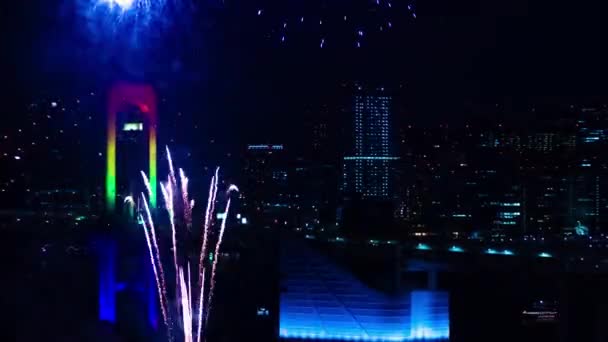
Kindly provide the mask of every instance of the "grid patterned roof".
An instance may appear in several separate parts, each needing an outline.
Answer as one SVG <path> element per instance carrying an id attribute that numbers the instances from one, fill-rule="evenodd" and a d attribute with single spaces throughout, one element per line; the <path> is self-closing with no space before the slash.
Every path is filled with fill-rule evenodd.
<path id="1" fill-rule="evenodd" d="M 283 275 L 280 311 L 280 334 L 281 338 L 300 339 L 381 341 L 396 341 L 449 339 L 448 293 L 444 292 L 430 291 L 415 291 L 399 296 L 389 296 L 366 286 L 347 271 L 343 269 L 324 256 L 307 247 L 303 242 L 284 240 L 281 247 L 281 271 Z"/>

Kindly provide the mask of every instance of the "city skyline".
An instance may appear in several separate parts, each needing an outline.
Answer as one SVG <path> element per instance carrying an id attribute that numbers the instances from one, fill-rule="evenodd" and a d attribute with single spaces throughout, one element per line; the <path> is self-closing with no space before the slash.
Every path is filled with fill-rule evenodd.
<path id="1" fill-rule="evenodd" d="M 37 0 L 0 3 L 7 19 L 0 21 L 0 71 L 5 81 L 0 104 L 0 221 L 3 268 L 0 297 L 11 309 L 8 324 L 15 327 L 16 341 L 182 341 L 186 342 L 417 341 L 608 341 L 608 154 L 608 49 L 603 49 L 606 4 L 557 3 L 553 1 L 341 0 Z"/>

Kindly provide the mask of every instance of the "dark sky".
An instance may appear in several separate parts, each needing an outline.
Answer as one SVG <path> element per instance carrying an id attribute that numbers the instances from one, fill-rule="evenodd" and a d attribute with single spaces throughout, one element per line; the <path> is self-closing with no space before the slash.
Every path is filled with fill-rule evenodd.
<path id="1" fill-rule="evenodd" d="M 147 73 L 131 72 L 144 64 L 139 57 L 96 60 L 99 51 L 75 32 L 81 29 L 72 16 L 61 17 L 59 9 L 71 0 L 25 0 L 21 1 L 2 1 L 2 54 L 0 66 L 5 82 L 15 86 L 3 94 L 9 102 L 45 87 L 55 88 L 102 84 L 124 76 L 154 80 L 167 92 L 203 101 L 206 112 L 246 121 L 252 117 L 270 124 L 287 120 L 299 104 L 313 98 L 331 97 L 332 90 L 342 80 L 384 80 L 406 84 L 406 99 L 412 112 L 420 116 L 458 116 L 483 104 L 506 101 L 533 103 L 538 99 L 567 103 L 595 98 L 604 100 L 608 91 L 608 78 L 605 19 L 608 7 L 598 2 L 560 2 L 544 0 L 480 1 L 418 0 L 418 19 L 410 25 L 361 49 L 345 48 L 318 49 L 294 44 L 283 47 L 264 39 L 262 30 L 246 11 L 257 1 L 229 0 L 227 9 L 210 6 L 199 12 L 192 21 L 174 29 L 165 45 L 155 51 L 156 60 L 147 64 Z"/>

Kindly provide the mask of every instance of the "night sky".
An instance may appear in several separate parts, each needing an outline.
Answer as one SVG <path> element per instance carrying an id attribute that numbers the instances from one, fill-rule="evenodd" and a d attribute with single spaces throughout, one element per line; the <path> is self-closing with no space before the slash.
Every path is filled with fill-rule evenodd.
<path id="1" fill-rule="evenodd" d="M 237 130 L 253 122 L 267 124 L 271 132 L 284 131 L 305 104 L 335 100 L 334 92 L 341 81 L 364 80 L 405 85 L 402 98 L 411 120 L 457 121 L 472 114 L 483 114 L 488 105 L 496 103 L 525 107 L 536 102 L 563 103 L 605 101 L 608 85 L 605 15 L 606 5 L 545 1 L 473 1 L 417 0 L 417 19 L 400 25 L 390 34 L 377 37 L 360 49 L 336 45 L 321 49 L 302 40 L 279 44 L 276 39 L 268 39 L 266 30 L 253 13 L 259 2 L 269 7 L 282 5 L 287 1 L 227 1 L 224 7 L 213 1 L 197 1 L 189 19 L 172 22 L 160 38 L 142 43 L 143 48 L 130 50 L 128 45 L 93 39 L 82 27 L 77 14 L 73 14 L 73 0 L 2 2 L 4 18 L 2 22 L 2 73 L 11 90 L 4 92 L 6 108 L 19 108 L 19 101 L 41 90 L 96 87 L 101 88 L 117 79 L 151 80 L 163 93 L 180 99 L 182 107 L 196 107 L 193 115 L 203 115 L 217 125 L 237 123 Z"/>

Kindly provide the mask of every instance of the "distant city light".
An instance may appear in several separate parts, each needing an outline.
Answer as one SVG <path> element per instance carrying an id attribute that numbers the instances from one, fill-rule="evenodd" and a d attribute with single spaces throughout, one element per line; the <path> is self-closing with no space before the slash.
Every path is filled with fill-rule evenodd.
<path id="1" fill-rule="evenodd" d="M 241 224 L 245 225 L 249 223 L 248 222 L 247 218 L 243 217 L 241 219 Z"/>
<path id="2" fill-rule="evenodd" d="M 283 150 L 285 146 L 281 145 L 248 145 L 248 150 Z"/>
<path id="3" fill-rule="evenodd" d="M 257 309 L 257 316 L 269 316 L 269 310 L 263 307 L 261 307 Z"/>
<path id="4" fill-rule="evenodd" d="M 58 104 L 56 103 L 58 102 L 51 102 L 51 107 L 56 108 Z"/>
<path id="5" fill-rule="evenodd" d="M 490 248 L 488 248 L 485 252 L 486 254 L 493 255 L 499 255 L 497 254 L 510 256 L 514 255 L 514 252 L 510 250 L 506 249 L 502 251 L 498 251 L 494 249 Z"/>
<path id="6" fill-rule="evenodd" d="M 450 252 L 460 253 L 464 252 L 464 249 L 458 246 L 451 246 L 449 249 Z"/>
<path id="7" fill-rule="evenodd" d="M 22 158 L 19 156 L 14 156 L 14 159 L 19 160 Z"/>
<path id="8" fill-rule="evenodd" d="M 544 252 L 539 253 L 537 256 L 543 258 L 551 258 L 552 256 L 551 254 Z"/>
<path id="9" fill-rule="evenodd" d="M 422 243 L 418 243 L 420 244 L 417 244 L 415 248 L 418 250 L 431 250 L 431 247 L 429 245 Z"/>
<path id="10" fill-rule="evenodd" d="M 343 160 L 397 160 L 401 158 L 397 157 L 390 157 L 372 156 L 348 156 L 343 158 L 345 159 Z"/>

